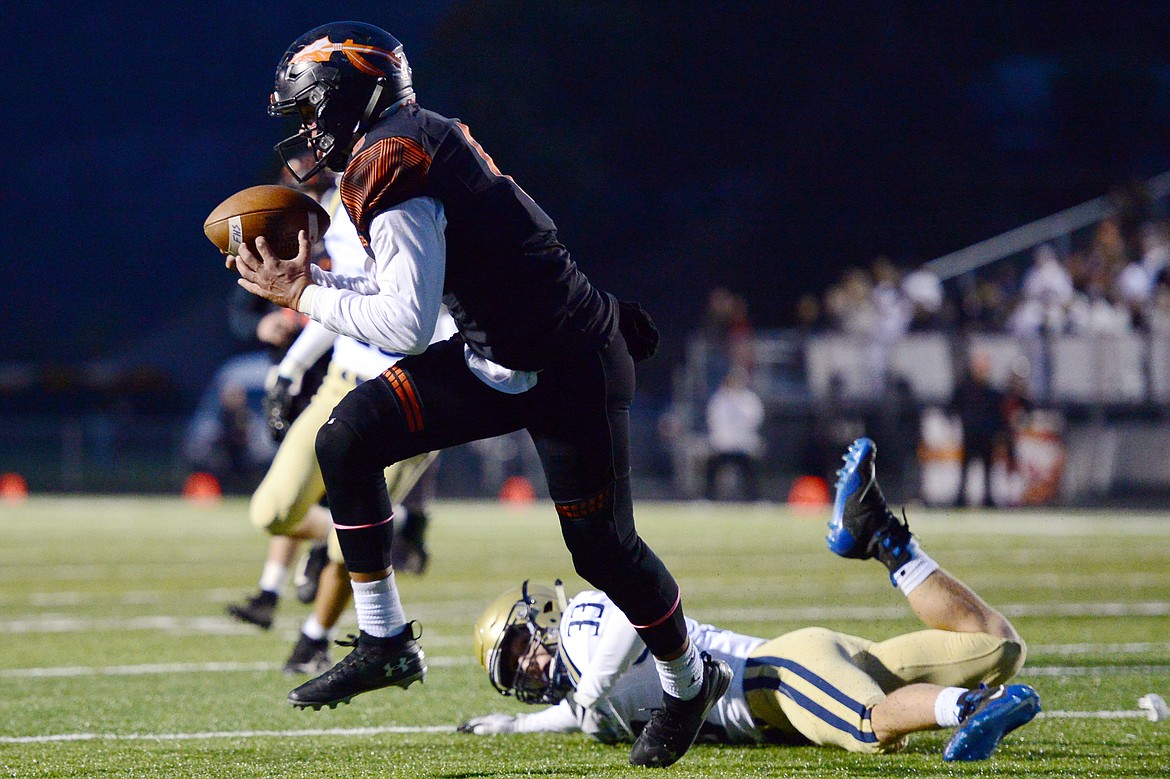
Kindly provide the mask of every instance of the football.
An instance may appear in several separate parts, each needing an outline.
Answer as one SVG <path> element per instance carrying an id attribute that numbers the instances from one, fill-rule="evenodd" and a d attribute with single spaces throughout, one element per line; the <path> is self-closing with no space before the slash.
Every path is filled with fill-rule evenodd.
<path id="1" fill-rule="evenodd" d="M 315 243 L 326 231 L 330 222 L 329 215 L 321 205 L 307 194 L 291 188 L 277 185 L 260 185 L 241 190 L 218 205 L 205 220 L 204 231 L 209 240 L 225 255 L 237 255 L 241 245 L 247 243 L 254 250 L 254 238 L 264 236 L 275 254 L 284 259 L 294 257 L 298 251 L 297 234 L 304 229 L 310 243 Z"/>

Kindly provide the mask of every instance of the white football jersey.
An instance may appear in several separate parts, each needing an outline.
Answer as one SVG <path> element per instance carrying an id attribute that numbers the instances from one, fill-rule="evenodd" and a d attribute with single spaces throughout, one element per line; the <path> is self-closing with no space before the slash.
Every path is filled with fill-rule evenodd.
<path id="1" fill-rule="evenodd" d="M 559 659 L 574 682 L 576 690 L 572 702 L 563 702 L 560 707 L 572 709 L 579 728 L 590 735 L 607 742 L 634 738 L 633 722 L 649 720 L 651 710 L 662 705 L 662 689 L 653 658 L 627 618 L 603 592 L 586 590 L 571 599 L 559 625 L 560 640 Z M 727 662 L 734 673 L 730 688 L 708 715 L 707 723 L 721 731 L 720 741 L 732 743 L 757 743 L 763 740 L 760 732 L 754 725 L 743 691 L 744 666 L 749 653 L 765 640 L 720 629 L 686 618 L 687 633 L 698 649 Z"/>

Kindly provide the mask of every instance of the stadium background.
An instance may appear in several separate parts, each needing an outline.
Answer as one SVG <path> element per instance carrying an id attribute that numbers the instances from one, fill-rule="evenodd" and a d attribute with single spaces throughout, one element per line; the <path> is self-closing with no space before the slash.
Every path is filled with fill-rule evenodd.
<path id="1" fill-rule="evenodd" d="M 598 284 L 644 303 L 664 330 L 664 348 L 640 373 L 638 476 L 661 495 L 680 494 L 676 467 L 659 432 L 661 415 L 678 396 L 688 337 L 700 328 L 709 291 L 720 285 L 744 295 L 758 332 L 791 332 L 800 295 L 823 292 L 851 266 L 885 254 L 907 268 L 1100 196 L 1124 182 L 1170 171 L 1170 57 L 1163 41 L 1170 8 L 1158 2 L 1102 3 L 822 3 L 340 2 L 327 14 L 378 22 L 405 42 L 423 105 L 466 120 L 493 155 L 553 215 L 574 255 Z M 180 442 L 212 373 L 241 350 L 228 333 L 226 303 L 234 284 L 199 231 L 201 219 L 224 195 L 275 175 L 271 145 L 282 131 L 263 111 L 274 62 L 290 40 L 326 18 L 318 3 L 205 3 L 193 12 L 165 4 L 127 3 L 9 8 L 9 173 L 0 184 L 5 244 L 4 356 L 0 360 L 0 471 L 18 471 L 35 491 L 177 491 L 186 475 Z M 772 409 L 773 488 L 781 491 L 800 465 L 784 444 L 805 428 L 812 399 L 798 395 Z M 1158 423 L 1164 408 L 1147 400 L 1134 409 L 1080 407 L 1076 412 L 1109 424 L 1106 412 Z M 448 468 L 477 468 L 481 454 L 449 457 Z M 918 431 L 902 428 L 911 453 Z M 1089 498 L 1117 499 L 1110 489 Z"/>

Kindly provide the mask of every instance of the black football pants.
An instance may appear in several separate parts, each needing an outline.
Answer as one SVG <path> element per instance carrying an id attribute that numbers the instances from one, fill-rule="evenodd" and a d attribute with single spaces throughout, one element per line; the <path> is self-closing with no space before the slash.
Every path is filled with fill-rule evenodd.
<path id="1" fill-rule="evenodd" d="M 391 567 L 392 510 L 384 483 L 383 467 L 416 455 L 526 428 L 534 441 L 577 573 L 611 598 L 635 626 L 652 653 L 661 657 L 682 648 L 686 635 L 678 586 L 666 567 L 639 536 L 635 528 L 629 478 L 629 409 L 634 391 L 634 366 L 620 332 L 607 349 L 540 372 L 535 388 L 513 396 L 488 387 L 467 369 L 460 336 L 431 346 L 425 353 L 406 357 L 383 374 L 358 386 L 341 401 L 317 436 L 316 450 L 345 561 L 351 572 L 368 573 Z"/>

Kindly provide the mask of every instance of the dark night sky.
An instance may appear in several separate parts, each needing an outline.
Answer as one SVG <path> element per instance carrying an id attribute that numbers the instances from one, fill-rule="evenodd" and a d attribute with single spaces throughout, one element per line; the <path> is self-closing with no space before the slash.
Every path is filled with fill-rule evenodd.
<path id="1" fill-rule="evenodd" d="M 5 236 L 4 361 L 75 364 L 96 360 L 164 365 L 184 386 L 206 375 L 228 351 L 223 305 L 234 283 L 201 233 L 202 219 L 221 198 L 274 172 L 270 148 L 284 128 L 263 114 L 274 65 L 288 43 L 310 27 L 337 17 L 378 23 L 404 41 L 423 105 L 466 120 L 495 159 L 551 213 L 578 261 L 600 286 L 647 303 L 673 344 L 700 318 L 707 288 L 724 283 L 745 294 L 759 326 L 783 326 L 798 293 L 823 290 L 844 267 L 886 253 L 907 264 L 918 263 L 1097 195 L 1127 176 L 1146 177 L 1170 169 L 1170 4 L 1162 2 L 954 3 L 867 2 L 841 3 L 437 2 L 209 2 L 46 5 L 8 20 L 5 149 L 16 170 L 0 187 Z"/>

